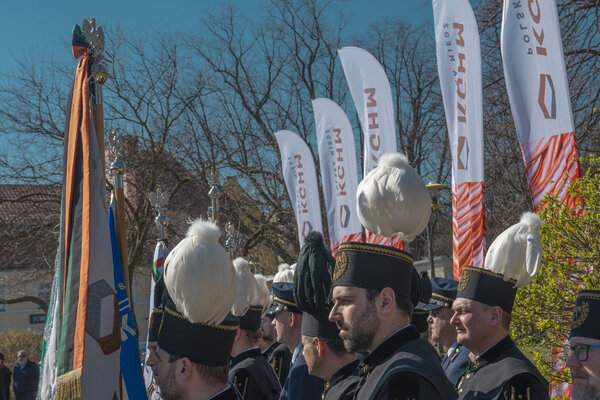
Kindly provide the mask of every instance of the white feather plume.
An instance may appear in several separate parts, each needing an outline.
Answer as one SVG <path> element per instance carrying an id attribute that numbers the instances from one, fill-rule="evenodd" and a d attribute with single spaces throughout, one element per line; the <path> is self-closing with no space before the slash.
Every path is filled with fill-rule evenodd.
<path id="1" fill-rule="evenodd" d="M 229 312 L 236 297 L 237 287 L 235 272 L 231 261 L 225 250 L 218 241 L 221 235 L 219 228 L 212 222 L 199 219 L 192 222 L 184 239 L 172 249 L 165 261 L 165 268 L 164 277 L 165 285 L 178 311 L 192 322 L 221 323 Z"/>
<path id="2" fill-rule="evenodd" d="M 510 227 L 500 234 L 492 243 L 487 251 L 484 268 L 490 271 L 503 274 L 505 280 L 513 279 L 517 281 L 515 287 L 520 287 L 526 285 L 532 281 L 538 272 L 542 254 L 542 250 L 540 232 L 542 224 L 540 218 L 535 213 L 527 212 L 521 216 L 520 222 Z"/>
<path id="3" fill-rule="evenodd" d="M 249 265 L 248 261 L 241 257 L 234 259 L 233 264 L 236 272 L 237 282 L 237 296 L 231 310 L 233 314 L 239 317 L 243 316 L 251 305 L 257 304 L 257 302 L 259 297 L 258 284 L 254 276 L 249 269 Z"/>
<path id="4" fill-rule="evenodd" d="M 255 274 L 254 276 L 258 284 L 258 288 L 257 292 L 258 298 L 256 305 L 262 305 L 264 308 L 269 302 L 269 297 L 270 295 L 268 286 L 268 282 L 266 277 L 260 274 Z"/>
<path id="5" fill-rule="evenodd" d="M 283 263 L 278 266 L 278 271 L 275 275 L 273 279 L 273 283 L 280 282 L 293 283 L 294 270 L 295 264 L 291 265 L 291 266 L 287 264 Z"/>
<path id="6" fill-rule="evenodd" d="M 365 228 L 374 233 L 390 237 L 397 235 L 404 241 L 410 242 L 426 228 L 431 212 L 431 199 L 425 184 L 417 173 L 409 164 L 406 156 L 399 153 L 386 153 L 379 159 L 378 166 L 365 177 L 358 186 L 357 195 L 357 209 L 359 219 Z"/>

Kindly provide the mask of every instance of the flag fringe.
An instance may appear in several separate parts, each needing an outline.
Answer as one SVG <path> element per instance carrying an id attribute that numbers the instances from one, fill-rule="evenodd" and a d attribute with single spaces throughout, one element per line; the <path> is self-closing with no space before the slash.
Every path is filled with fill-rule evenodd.
<path id="1" fill-rule="evenodd" d="M 80 367 L 57 377 L 56 386 L 56 391 L 55 400 L 76 400 L 82 398 L 82 386 L 81 381 L 83 369 L 84 368 Z"/>

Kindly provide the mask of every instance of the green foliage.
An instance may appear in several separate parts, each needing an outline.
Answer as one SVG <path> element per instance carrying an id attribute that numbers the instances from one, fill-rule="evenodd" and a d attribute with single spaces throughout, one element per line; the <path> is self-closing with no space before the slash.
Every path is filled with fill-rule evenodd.
<path id="1" fill-rule="evenodd" d="M 29 359 L 39 364 L 41 357 L 41 351 L 43 335 L 32 329 L 28 328 L 29 329 L 5 331 L 0 334 L 0 352 L 4 354 L 5 358 L 5 365 L 11 369 L 17 361 L 17 354 L 19 350 L 23 350 L 27 351 Z"/>
<path id="2" fill-rule="evenodd" d="M 512 333 L 519 345 L 525 349 L 542 374 L 551 382 L 569 381 L 568 370 L 558 371 L 552 368 L 553 364 L 558 367 L 563 360 L 561 348 L 569 333 L 571 316 L 577 292 L 582 289 L 599 289 L 600 282 L 600 157 L 591 156 L 580 160 L 583 173 L 581 178 L 570 184 L 569 194 L 582 200 L 581 208 L 574 210 L 570 209 L 556 197 L 547 195 L 544 200 L 544 204 L 539 214 L 543 222 L 541 234 L 544 251 L 539 273 L 534 282 L 518 291 L 516 303 L 513 313 Z"/>

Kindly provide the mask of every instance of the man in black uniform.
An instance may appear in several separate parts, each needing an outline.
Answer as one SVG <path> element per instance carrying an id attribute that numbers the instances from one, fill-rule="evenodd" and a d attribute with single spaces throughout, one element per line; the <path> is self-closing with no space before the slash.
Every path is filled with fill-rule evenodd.
<path id="1" fill-rule="evenodd" d="M 364 399 L 456 399 L 456 393 L 442 370 L 434 349 L 427 341 L 421 338 L 416 328 L 410 324 L 412 311 L 411 294 L 412 257 L 407 253 L 394 248 L 372 244 L 348 242 L 339 246 L 333 278 L 333 295 L 334 305 L 328 317 L 340 328 L 340 335 L 348 351 L 370 351 L 369 355 L 359 364 L 360 378 L 356 399 Z"/>
<path id="2" fill-rule="evenodd" d="M 493 400 L 498 399 L 549 399 L 549 390 L 547 381 L 541 376 L 535 367 L 516 346 L 509 335 L 509 330 L 513 305 L 518 287 L 526 284 L 533 279 L 538 270 L 541 253 L 541 242 L 539 234 L 541 227 L 541 221 L 538 216 L 532 213 L 524 213 L 520 222 L 510 227 L 498 236 L 490 246 L 487 253 L 484 268 L 464 267 L 462 272 L 457 290 L 457 297 L 452 306 L 455 313 L 451 321 L 457 332 L 457 341 L 466 347 L 470 352 L 471 363 L 459 381 L 457 388 L 461 399 Z"/>
<path id="3" fill-rule="evenodd" d="M 275 311 L 274 323 L 277 333 L 277 340 L 284 344 L 290 349 L 294 349 L 288 376 L 283 387 L 280 399 L 295 400 L 304 400 L 319 399 L 323 390 L 325 381 L 309 374 L 305 360 L 302 355 L 303 349 L 301 339 L 302 313 L 295 302 L 293 292 L 293 283 L 278 282 L 273 284 L 273 292 Z"/>
<path id="4" fill-rule="evenodd" d="M 273 369 L 262 355 L 257 343 L 261 337 L 260 326 L 260 319 L 263 307 L 260 303 L 266 303 L 267 299 L 261 298 L 262 289 L 268 299 L 269 294 L 265 281 L 261 279 L 264 287 L 250 271 L 248 262 L 240 257 L 233 261 L 236 272 L 238 287 L 238 295 L 231 310 L 233 314 L 240 318 L 240 326 L 237 330 L 231 354 L 232 358 L 230 363 L 229 380 L 234 384 L 245 400 L 278 400 L 281 390 L 281 386 Z"/>
<path id="5" fill-rule="evenodd" d="M 245 400 L 261 399 L 270 400 L 278 399 L 281 392 L 281 386 L 274 370 L 261 353 L 257 345 L 258 339 L 260 335 L 260 318 L 262 310 L 261 306 L 251 306 L 244 316 L 240 318 L 240 327 L 236 335 L 232 352 L 232 358 L 230 364 L 229 379 L 238 389 Z"/>
<path id="6" fill-rule="evenodd" d="M 600 400 L 600 290 L 581 290 L 577 297 L 575 308 L 571 322 L 569 345 L 565 347 L 567 359 L 567 367 L 571 369 L 572 385 L 571 395 L 573 400 Z"/>
<path id="7" fill-rule="evenodd" d="M 459 381 L 457 388 L 461 399 L 483 399 L 488 400 L 503 399 L 549 399 L 547 382 L 539 373 L 535 367 L 516 346 L 509 335 L 510 317 L 517 289 L 514 288 L 515 280 L 505 281 L 504 276 L 481 268 L 465 267 L 461 276 L 456 299 L 453 304 L 454 315 L 451 320 L 457 331 L 457 340 L 471 352 L 471 363 Z"/>
<path id="8" fill-rule="evenodd" d="M 449 323 L 454 313 L 452 310 L 452 305 L 457 293 L 458 282 L 454 280 L 438 277 L 431 278 L 432 290 L 432 296 L 429 304 L 423 307 L 429 311 L 428 323 L 431 325 L 431 339 L 435 342 L 439 343 L 448 348 L 447 354 L 443 359 L 441 365 L 448 378 L 453 385 L 457 384 L 459 379 L 463 374 L 469 363 L 469 352 L 466 348 L 456 341 L 457 334 L 454 326 Z"/>
<path id="9" fill-rule="evenodd" d="M 274 313 L 278 306 L 273 306 L 267 310 L 266 310 L 261 320 L 261 330 L 263 334 L 267 333 L 273 336 L 273 343 L 263 351 L 263 355 L 275 371 L 281 385 L 282 387 L 284 385 L 288 375 L 291 363 L 292 354 L 286 345 L 275 340 L 277 334 L 273 325 Z"/>
<path id="10" fill-rule="evenodd" d="M 327 319 L 332 305 L 331 296 L 331 274 L 334 268 L 335 262 L 329 250 L 325 247 L 322 233 L 313 230 L 306 237 L 298 258 L 294 278 L 294 297 L 296 302 L 304 312 L 301 331 L 302 335 L 303 353 L 310 374 L 326 380 L 322 399 L 336 400 L 353 399 L 359 379 L 357 368 L 358 362 L 354 352 L 348 352 L 345 348 L 336 324 Z"/>
<path id="11" fill-rule="evenodd" d="M 235 337 L 239 327 L 239 319 L 229 313 L 236 299 L 237 289 L 236 273 L 229 257 L 219 242 L 221 235 L 219 228 L 212 222 L 197 220 L 192 223 L 185 238 L 171 251 L 165 261 L 165 271 L 163 277 L 165 285 L 165 298 L 162 319 L 158 334 L 156 357 L 156 364 L 152 370 L 163 400 L 175 400 L 183 398 L 194 400 L 242 400 L 241 396 L 235 387 L 228 380 L 229 361 Z"/>
<path id="12" fill-rule="evenodd" d="M 348 352 L 345 348 L 336 325 L 327 319 L 328 315 L 325 313 L 317 318 L 306 312 L 303 315 L 302 333 L 303 353 L 310 374 L 318 377 L 326 381 L 322 396 L 323 400 L 334 400 L 353 399 L 355 394 L 359 379 L 357 367 L 359 363 L 353 352 Z"/>

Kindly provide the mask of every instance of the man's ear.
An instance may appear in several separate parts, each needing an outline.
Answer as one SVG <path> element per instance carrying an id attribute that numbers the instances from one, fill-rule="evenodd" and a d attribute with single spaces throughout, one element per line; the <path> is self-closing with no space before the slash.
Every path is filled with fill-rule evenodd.
<path id="1" fill-rule="evenodd" d="M 324 341 L 316 337 L 314 338 L 314 342 L 317 347 L 318 356 L 321 357 L 325 354 L 325 348 Z"/>
<path id="2" fill-rule="evenodd" d="M 234 340 L 237 341 L 239 341 L 240 338 L 242 333 L 241 330 L 242 329 L 238 327 L 236 331 L 236 335 Z"/>
<path id="3" fill-rule="evenodd" d="M 299 320 L 298 315 L 292 312 L 288 312 L 289 314 L 289 326 L 291 326 L 292 327 L 297 325 Z"/>
<path id="4" fill-rule="evenodd" d="M 502 323 L 502 316 L 504 311 L 498 306 L 494 306 L 491 310 L 491 317 L 490 322 L 491 326 L 497 326 L 497 325 Z"/>
<path id="5" fill-rule="evenodd" d="M 191 375 L 193 367 L 192 361 L 188 357 L 183 357 L 174 362 L 177 362 L 175 370 L 176 372 L 176 380 L 179 382 L 183 382 L 189 379 Z"/>
<path id="6" fill-rule="evenodd" d="M 388 287 L 384 287 L 376 297 L 376 304 L 379 311 L 381 315 L 387 315 L 393 311 L 396 307 L 396 303 L 395 294 L 392 288 Z"/>

